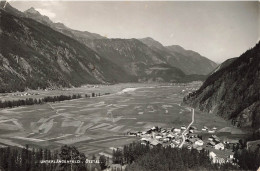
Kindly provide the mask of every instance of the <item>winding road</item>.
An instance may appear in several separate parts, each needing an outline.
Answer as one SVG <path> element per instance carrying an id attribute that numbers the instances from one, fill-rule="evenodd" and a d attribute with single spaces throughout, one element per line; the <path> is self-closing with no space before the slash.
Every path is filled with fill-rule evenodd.
<path id="1" fill-rule="evenodd" d="M 192 121 L 191 122 L 186 129 L 186 130 L 183 131 L 181 137 L 182 135 L 182 140 L 183 138 L 181 145 L 180 143 L 179 148 L 182 148 L 183 145 L 186 139 L 185 140 L 185 135 L 187 131 L 189 131 L 190 126 L 194 123 L 194 114 L 195 116 L 194 112 L 194 108 L 190 109 L 192 110 Z"/>

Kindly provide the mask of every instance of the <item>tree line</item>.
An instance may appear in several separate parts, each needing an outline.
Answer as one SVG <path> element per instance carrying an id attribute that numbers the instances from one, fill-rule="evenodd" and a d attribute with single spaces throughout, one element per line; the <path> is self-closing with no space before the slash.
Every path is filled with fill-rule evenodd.
<path id="1" fill-rule="evenodd" d="M 239 144 L 241 144 L 236 148 L 234 150 L 234 162 L 238 164 L 242 170 L 256 170 L 260 167 L 260 132 L 256 131 L 255 131 L 251 134 L 244 138 L 239 140 Z M 257 140 L 259 141 L 258 145 L 257 143 L 254 148 L 247 148 L 247 143 L 250 141 L 255 141 Z"/>
<path id="2" fill-rule="evenodd" d="M 233 164 L 229 163 L 219 164 L 214 164 L 209 157 L 209 151 L 204 150 L 198 151 L 194 149 L 188 150 L 190 149 L 182 148 L 183 149 L 158 146 L 151 147 L 147 145 L 143 145 L 140 143 L 134 142 L 128 145 L 125 145 L 123 149 L 114 150 L 112 156 L 112 162 L 115 164 L 127 164 L 126 171 L 131 171 L 135 170 L 142 171 L 157 171 L 186 170 L 257 170 L 260 166 L 260 151 L 259 147 L 256 151 L 252 151 L 245 149 L 239 150 L 235 152 Z M 79 152 L 76 147 L 64 145 L 58 150 L 52 151 L 48 149 L 36 148 L 31 148 L 27 145 L 25 148 L 13 147 L 0 148 L 0 169 L 7 171 L 25 170 L 28 171 L 67 171 L 71 170 L 76 171 L 90 171 L 103 170 L 109 167 L 108 160 L 105 156 L 100 156 L 98 160 L 94 155 L 90 159 L 90 160 L 99 162 L 89 163 L 86 162 L 87 158 L 84 153 Z M 75 163 L 67 162 L 60 162 L 56 163 L 48 162 L 44 162 L 47 161 L 78 161 Z"/>
<path id="3" fill-rule="evenodd" d="M 160 171 L 183 170 L 228 170 L 233 169 L 233 170 L 238 168 L 237 166 L 230 163 L 221 164 L 213 164 L 209 156 L 209 152 L 205 150 L 198 151 L 195 149 L 191 149 L 191 150 L 184 148 L 179 149 L 179 148 L 164 147 L 160 145 L 156 146 L 152 148 L 148 145 L 144 145 L 138 142 L 138 143 L 135 142 L 125 146 L 122 150 L 118 149 L 113 151 L 112 160 L 114 164 L 127 164 L 127 170 L 152 171 L 157 171 L 162 170 Z"/>
<path id="4" fill-rule="evenodd" d="M 71 95 L 65 95 L 53 96 L 49 96 L 42 98 L 36 99 L 30 98 L 14 100 L 10 100 L 0 101 L 0 108 L 10 108 L 17 107 L 21 106 L 30 105 L 42 104 L 50 102 L 55 102 L 69 100 L 82 98 L 82 95 L 80 94 L 75 94 Z M 89 94 L 85 94 L 85 96 L 86 98 L 102 96 L 100 93 L 93 93 Z M 111 93 L 106 93 L 102 95 L 108 95 Z"/>
<path id="5" fill-rule="evenodd" d="M 83 97 L 79 94 L 75 94 L 73 95 L 68 95 L 52 96 L 48 96 L 41 99 L 36 99 L 30 98 L 15 100 L 9 101 L 11 100 L 4 101 L 0 101 L 0 108 L 11 108 L 15 107 L 28 105 L 43 104 L 49 102 L 53 102 L 69 100 L 82 98 Z"/>
<path id="6" fill-rule="evenodd" d="M 52 151 L 48 149 L 36 148 L 30 148 L 27 146 L 24 148 L 14 147 L 0 148 L 0 169 L 7 171 L 15 171 L 19 170 L 24 171 L 69 171 L 73 170 L 74 171 L 88 171 L 101 170 L 100 163 L 86 163 L 87 158 L 84 153 L 80 153 L 75 146 L 69 146 L 65 145 L 58 150 Z M 58 161 L 56 160 L 63 161 L 79 161 L 76 163 L 67 163 L 63 162 L 59 163 L 45 162 L 48 161 Z M 92 156 L 91 160 L 100 160 Z"/>
<path id="7" fill-rule="evenodd" d="M 234 162 L 238 164 L 242 170 L 258 170 L 256 169 L 260 168 L 260 148 L 256 148 L 255 150 L 241 149 L 237 150 L 234 155 Z"/>

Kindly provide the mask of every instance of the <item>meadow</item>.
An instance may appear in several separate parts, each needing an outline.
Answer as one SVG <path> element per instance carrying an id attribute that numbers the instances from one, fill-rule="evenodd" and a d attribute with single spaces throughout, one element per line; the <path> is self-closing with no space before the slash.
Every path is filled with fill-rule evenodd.
<path id="1" fill-rule="evenodd" d="M 43 97 L 49 95 L 74 94 L 109 93 L 111 94 L 98 97 L 77 99 L 60 102 L 29 106 L 25 106 L 14 108 L 8 108 L 0 110 L 0 145 L 24 146 L 28 143 L 31 147 L 36 146 L 45 147 L 51 149 L 57 149 L 64 144 L 75 145 L 79 150 L 87 155 L 97 154 L 103 152 L 109 154 L 113 153 L 110 147 L 119 147 L 132 142 L 138 139 L 137 137 L 132 137 L 125 135 L 130 131 L 144 131 L 154 126 L 158 126 L 166 128 L 179 127 L 183 125 L 188 125 L 191 121 L 191 113 L 189 108 L 181 105 L 186 90 L 193 88 L 197 88 L 197 84 L 178 85 L 140 84 L 122 84 L 118 85 L 74 88 L 65 90 L 43 91 L 38 91 L 38 96 Z M 201 112 L 195 110 L 195 120 L 194 125 L 200 130 L 204 125 L 210 128 L 215 127 L 219 129 L 230 126 L 230 123 L 215 115 Z M 10 99 L 19 97 L 9 94 L 3 97 Z"/>

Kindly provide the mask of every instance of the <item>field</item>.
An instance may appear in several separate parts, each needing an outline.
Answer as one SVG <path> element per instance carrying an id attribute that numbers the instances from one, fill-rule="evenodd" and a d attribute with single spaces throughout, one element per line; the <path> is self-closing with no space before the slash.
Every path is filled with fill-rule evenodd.
<path id="1" fill-rule="evenodd" d="M 137 139 L 136 137 L 125 136 L 128 131 L 142 131 L 155 126 L 159 126 L 168 128 L 173 127 L 178 127 L 189 124 L 191 120 L 191 111 L 186 107 L 181 105 L 184 90 L 198 86 L 191 84 L 187 86 L 183 85 L 123 84 L 119 85 L 103 86 L 97 88 L 93 88 L 86 87 L 69 89 L 65 91 L 46 91 L 44 95 L 42 90 L 38 93 L 42 96 L 49 94 L 54 95 L 79 93 L 83 94 L 92 92 L 104 94 L 105 93 L 111 93 L 113 94 L 90 98 L 84 98 L 61 102 L 40 105 L 26 106 L 9 109 L 2 109 L 0 112 L 0 145 L 8 145 L 23 146 L 28 143 L 31 146 L 39 146 L 52 149 L 56 149 L 65 144 L 74 145 L 82 152 L 88 155 L 96 154 L 103 152 L 109 154 L 113 153 L 110 147 L 118 147 L 131 142 Z M 194 126 L 200 129 L 204 126 L 211 128 L 215 126 L 218 129 L 231 126 L 228 122 L 214 115 L 203 113 L 195 110 L 195 119 Z M 14 98 L 9 94 L 3 98 Z"/>

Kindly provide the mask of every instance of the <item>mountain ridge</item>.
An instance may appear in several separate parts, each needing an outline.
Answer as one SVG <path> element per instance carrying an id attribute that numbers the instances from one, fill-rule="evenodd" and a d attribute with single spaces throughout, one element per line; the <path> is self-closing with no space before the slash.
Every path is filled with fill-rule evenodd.
<path id="1" fill-rule="evenodd" d="M 215 113 L 227 119 L 231 120 L 234 125 L 241 127 L 250 127 L 254 129 L 259 129 L 260 127 L 260 59 L 260 42 L 258 42 L 255 47 L 248 50 L 239 57 L 231 59 L 226 62 L 225 66 L 210 75 L 203 84 L 198 90 L 190 94 L 184 98 L 184 103 L 188 105 L 192 106 L 206 112 Z"/>
<path id="2" fill-rule="evenodd" d="M 172 66 L 177 67 L 183 70 L 187 75 L 192 74 L 208 75 L 211 71 L 217 67 L 217 64 L 214 62 L 205 57 L 201 56 L 200 54 L 196 52 L 191 50 L 187 50 L 182 47 L 178 45 L 164 46 L 161 43 L 149 37 L 148 38 L 138 39 L 141 41 L 145 44 L 152 48 L 152 49 L 158 53 L 159 53 L 164 56 L 166 62 Z"/>
<path id="3" fill-rule="evenodd" d="M 21 90 L 27 88 L 37 89 L 38 87 L 42 88 L 50 86 L 79 86 L 83 84 L 90 83 L 98 84 L 102 82 L 106 84 L 124 82 L 187 82 L 191 81 L 204 80 L 207 76 L 193 75 L 188 75 L 180 68 L 169 64 L 165 57 L 165 52 L 156 51 L 138 39 L 108 39 L 94 33 L 85 32 L 70 29 L 62 23 L 54 23 L 46 16 L 41 15 L 38 11 L 33 8 L 28 9 L 23 13 L 8 4 L 4 10 L 1 6 L 4 3 L 0 3 L 1 17 L 0 43 L 8 45 L 0 48 L 0 67 L 1 73 L 0 77 L 1 81 L 1 92 L 12 90 Z M 157 46 L 162 46 L 158 41 Z M 149 41 L 154 41 L 151 37 Z M 20 83 L 21 87 L 17 87 Z"/>
<path id="4" fill-rule="evenodd" d="M 79 86 L 88 83 L 109 83 L 124 82 L 133 80 L 133 77 L 129 75 L 108 60 L 101 57 L 94 51 L 75 40 L 61 33 L 56 31 L 45 25 L 28 18 L 16 17 L 0 9 L 1 25 L 0 43 L 5 45 L 0 47 L 0 61 L 2 65 L 0 65 L 1 74 L 0 75 L 2 92 L 10 90 L 22 90 L 27 87 L 32 89 L 43 88 L 50 86 L 65 86 L 69 87 L 74 86 Z"/>
<path id="5" fill-rule="evenodd" d="M 165 56 L 164 58 L 165 62 L 168 62 L 172 67 L 176 67 L 182 70 L 187 74 L 195 74 L 206 75 L 210 73 L 217 65 L 212 61 L 204 57 L 200 57 L 200 56 L 199 53 L 192 51 L 187 56 L 188 50 L 183 49 L 183 51 L 187 51 L 186 55 L 186 59 L 182 59 L 176 60 L 176 58 L 178 58 L 176 54 L 172 55 L 172 52 L 166 48 L 159 42 L 150 37 L 147 38 L 139 39 L 138 40 L 147 45 L 155 51 L 157 51 L 153 48 L 156 47 L 160 50 L 155 53 L 162 53 L 161 50 L 162 50 Z M 94 50 L 97 48 L 93 47 L 93 41 L 96 39 L 107 39 L 107 38 L 95 33 L 91 33 L 86 31 L 79 31 L 71 29 L 65 26 L 64 24 L 60 23 L 54 23 L 43 17 L 38 17 L 27 15 L 27 17 L 32 18 L 38 21 L 46 24 L 46 23 L 54 29 L 62 33 L 75 39 L 89 47 L 93 49 Z M 199 67 L 195 68 L 194 66 L 196 66 L 201 62 L 203 62 L 202 66 L 209 66 L 205 70 Z M 187 60 L 192 60 L 192 59 L 194 64 L 190 65 L 191 64 L 187 65 Z M 200 58 L 196 59 L 193 59 L 195 57 L 194 54 L 196 54 Z M 169 58 L 168 60 L 167 56 L 171 56 L 170 60 Z M 198 60 L 200 61 L 198 62 L 195 61 Z M 149 43 L 153 43 L 154 44 L 149 44 Z M 116 39 L 111 39 L 114 40 Z"/>

